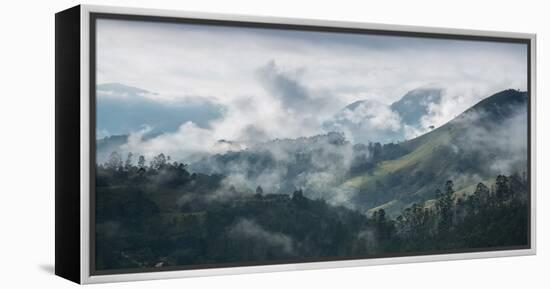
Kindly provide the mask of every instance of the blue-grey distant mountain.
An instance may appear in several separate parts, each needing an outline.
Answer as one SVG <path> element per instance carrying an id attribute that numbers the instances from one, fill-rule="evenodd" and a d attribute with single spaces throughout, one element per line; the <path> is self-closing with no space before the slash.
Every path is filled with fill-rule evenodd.
<path id="1" fill-rule="evenodd" d="M 440 104 L 442 91 L 443 90 L 431 88 L 429 89 L 422 88 L 410 91 L 399 100 L 391 104 L 391 108 L 394 112 L 398 113 L 403 123 L 418 129 L 422 129 L 421 118 L 429 113 L 429 106 L 433 104 Z"/>
<path id="2" fill-rule="evenodd" d="M 422 118 L 430 113 L 429 109 L 431 105 L 440 105 L 442 90 L 437 88 L 420 88 L 408 92 L 402 98 L 388 106 L 377 101 L 370 99 L 358 100 L 346 106 L 340 111 L 330 120 L 324 123 L 324 128 L 328 131 L 339 131 L 343 132 L 356 143 L 365 143 L 373 142 L 386 143 L 403 141 L 410 138 L 410 131 L 424 132 L 429 130 L 431 124 L 422 124 Z"/>
<path id="3" fill-rule="evenodd" d="M 202 100 L 203 101 L 194 100 L 186 102 L 171 102 L 154 100 L 156 94 L 147 90 L 118 83 L 97 84 L 97 114 L 103 116 L 97 119 L 97 136 L 100 138 L 111 135 L 122 135 L 137 131 L 141 129 L 145 126 L 151 127 L 154 132 L 167 132 L 176 131 L 184 122 L 191 121 L 200 127 L 209 127 L 209 123 L 213 120 L 220 118 L 224 112 L 224 107 L 218 104 Z"/>
<path id="4" fill-rule="evenodd" d="M 102 164 L 107 161 L 110 154 L 115 151 L 121 152 L 120 146 L 126 144 L 128 140 L 128 135 L 113 135 L 111 136 L 107 136 L 96 141 L 96 163 Z"/>

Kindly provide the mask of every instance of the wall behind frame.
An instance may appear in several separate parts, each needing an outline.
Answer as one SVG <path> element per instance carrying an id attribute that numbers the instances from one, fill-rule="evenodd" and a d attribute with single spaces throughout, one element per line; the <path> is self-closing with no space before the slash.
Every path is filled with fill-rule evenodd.
<path id="1" fill-rule="evenodd" d="M 102 285 L 97 288 L 177 288 L 182 286 L 199 288 L 259 288 L 306 287 L 325 288 L 365 286 L 413 288 L 444 288 L 488 287 L 506 288 L 543 287 L 550 282 L 545 269 L 550 265 L 550 257 L 547 246 L 550 209 L 545 193 L 550 188 L 543 178 L 548 172 L 549 155 L 542 148 L 550 146 L 550 141 L 546 126 L 550 124 L 549 103 L 545 96 L 549 86 L 544 80 L 550 78 L 547 39 L 550 35 L 549 22 L 544 2 L 528 0 L 511 2 L 466 0 L 450 3 L 429 0 L 363 1 L 342 0 L 338 1 L 255 1 L 245 0 L 223 1 L 208 0 L 194 1 L 133 1 L 85 1 L 92 4 L 136 6 L 211 12 L 232 13 L 384 23 L 527 32 L 536 32 L 538 36 L 538 131 L 538 243 L 538 256 L 400 265 L 232 276 Z M 3 200 L 0 204 L 0 220 L 3 231 L 0 249 L 3 288 L 20 287 L 73 288 L 72 283 L 52 275 L 54 258 L 54 65 L 54 13 L 77 4 L 73 1 L 55 0 L 51 1 L 24 1 L 7 4 L 0 10 L 2 22 L 0 27 L 3 37 L 0 69 L 7 80 L 2 82 L 3 95 L 0 99 L 0 121 L 6 141 L 2 142 L 2 161 L 4 165 L 0 167 Z"/>

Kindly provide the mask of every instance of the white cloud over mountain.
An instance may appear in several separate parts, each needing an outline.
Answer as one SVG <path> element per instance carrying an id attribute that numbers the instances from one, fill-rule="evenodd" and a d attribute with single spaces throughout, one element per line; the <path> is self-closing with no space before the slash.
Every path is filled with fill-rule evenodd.
<path id="1" fill-rule="evenodd" d="M 357 141 L 378 141 L 387 139 L 384 134 L 405 131 L 407 137 L 417 135 L 430 126 L 439 126 L 490 94 L 508 88 L 526 89 L 527 47 L 516 44 L 317 32 L 161 23 L 99 19 L 97 23 L 97 83 L 119 83 L 156 92 L 147 96 L 147 100 L 172 107 L 202 99 L 205 103 L 224 108 L 221 117 L 208 118 L 208 125 L 198 125 L 191 119 L 182 119 L 180 125 L 154 138 L 142 139 L 136 138 L 126 146 L 133 151 L 146 154 L 164 152 L 182 158 L 198 153 L 230 149 L 236 144 L 244 145 L 276 138 L 293 138 L 324 133 L 329 129 L 325 124 L 337 118 L 343 118 L 360 128 L 355 134 Z M 419 128 L 409 124 L 389 106 L 408 92 L 419 87 L 443 87 L 440 101 L 428 103 Z M 345 111 L 343 107 L 360 100 L 366 100 L 358 109 Z M 98 94 L 98 103 L 108 100 L 109 94 Z M 139 136 L 138 130 L 129 126 L 126 132 Z M 141 125 L 151 125 L 145 117 Z M 99 114 L 98 119 L 108 116 Z M 353 129 L 341 127 L 343 131 Z M 178 117 L 167 113 L 173 119 Z"/>

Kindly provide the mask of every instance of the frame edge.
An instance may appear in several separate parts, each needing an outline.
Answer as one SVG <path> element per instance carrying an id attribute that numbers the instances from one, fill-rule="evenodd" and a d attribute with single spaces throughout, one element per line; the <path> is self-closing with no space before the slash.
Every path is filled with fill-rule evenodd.
<path id="1" fill-rule="evenodd" d="M 80 234 L 81 230 L 80 217 L 80 190 L 79 186 L 80 180 L 79 172 L 80 154 L 79 146 L 80 140 L 80 130 L 76 122 L 79 118 L 80 112 L 78 108 L 80 104 L 79 94 L 80 90 L 80 6 L 78 5 L 55 14 L 55 274 L 61 277 L 80 284 L 81 253 Z"/>
<path id="2" fill-rule="evenodd" d="M 536 237 L 536 104 L 536 33 L 527 33 L 430 27 L 327 20 L 292 18 L 197 12 L 143 8 L 134 8 L 118 6 L 88 5 L 81 5 L 81 61 L 82 67 L 80 68 L 81 122 L 80 146 L 81 150 L 81 203 L 81 224 L 83 229 L 81 233 L 81 284 L 93 284 L 111 282 L 122 282 L 180 278 L 260 273 L 352 267 L 446 261 L 503 257 L 528 256 L 537 254 Z M 90 153 L 89 141 L 90 129 L 89 116 L 90 86 L 88 73 L 89 69 L 89 13 L 108 13 L 183 18 L 249 22 L 255 23 L 301 25 L 366 29 L 386 31 L 413 32 L 440 34 L 451 34 L 459 36 L 472 36 L 502 38 L 509 38 L 528 41 L 531 55 L 529 61 L 531 77 L 529 85 L 531 104 L 530 118 L 531 163 L 531 199 L 530 248 L 509 250 L 481 252 L 381 258 L 377 259 L 362 259 L 347 261 L 329 261 L 305 263 L 221 268 L 134 273 L 106 275 L 91 275 L 89 259 L 90 249 L 89 233 L 89 210 L 87 201 L 90 197 L 89 186 L 89 174 L 84 171 L 90 168 L 90 161 L 86 153 Z"/>

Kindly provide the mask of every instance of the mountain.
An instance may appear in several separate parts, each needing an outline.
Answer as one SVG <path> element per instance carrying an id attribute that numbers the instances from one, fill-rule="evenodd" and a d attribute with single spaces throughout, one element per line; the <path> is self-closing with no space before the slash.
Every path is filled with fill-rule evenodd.
<path id="1" fill-rule="evenodd" d="M 513 90 L 506 90 L 486 98 L 446 124 L 423 135 L 405 142 L 382 144 L 378 143 L 354 144 L 345 138 L 344 134 L 333 132 L 323 135 L 293 139 L 276 140 L 258 144 L 247 149 L 209 156 L 189 165 L 191 170 L 199 173 L 224 175 L 226 183 L 240 190 L 253 191 L 259 186 L 269 193 L 285 193 L 298 189 L 303 190 L 305 195 L 311 198 L 319 198 L 365 212 L 374 208 L 385 208 L 390 214 L 398 212 L 410 204 L 433 199 L 436 189 L 441 188 L 447 180 L 454 180 L 456 191 L 469 193 L 479 182 L 492 183 L 497 175 L 503 174 L 507 175 L 524 171 L 527 165 L 527 93 Z M 353 103 L 349 109 L 357 109 L 363 103 Z M 410 93 L 411 100 L 418 97 Z"/>
<path id="2" fill-rule="evenodd" d="M 364 210 L 382 206 L 390 212 L 396 212 L 409 204 L 433 198 L 435 190 L 442 187 L 446 180 L 454 179 L 456 191 L 484 181 L 488 182 L 498 174 L 508 174 L 525 171 L 527 167 L 527 93 L 514 90 L 506 90 L 486 98 L 443 126 L 414 139 L 399 144 L 402 150 L 409 152 L 398 158 L 377 163 L 376 167 L 350 179 L 343 183 L 342 190 L 353 190 L 357 192 L 352 202 L 361 205 Z"/>
<path id="3" fill-rule="evenodd" d="M 377 142 L 386 143 L 399 141 L 404 139 L 404 132 L 401 125 L 401 121 L 398 114 L 392 111 L 390 107 L 385 104 L 375 100 L 367 99 L 357 101 L 346 106 L 337 113 L 329 120 L 323 123 L 324 130 L 344 133 L 346 137 L 355 143 L 362 143 Z"/>
<path id="4" fill-rule="evenodd" d="M 203 128 L 209 127 L 210 122 L 223 116 L 226 108 L 222 105 L 190 96 L 182 97 L 183 101 L 175 99 L 169 99 L 156 93 L 140 88 L 118 83 L 103 83 L 96 86 L 97 95 L 96 108 L 98 117 L 97 122 L 98 136 L 122 135 L 142 130 L 146 126 L 156 133 L 176 131 L 183 123 L 190 121 Z"/>
<path id="5" fill-rule="evenodd" d="M 424 124 L 421 119 L 430 113 L 430 105 L 439 105 L 441 101 L 442 90 L 435 88 L 419 88 L 408 92 L 397 101 L 389 105 L 370 99 L 359 100 L 352 103 L 343 108 L 330 119 L 323 124 L 326 131 L 340 131 L 350 138 L 356 143 L 378 142 L 383 143 L 402 141 L 408 138 L 412 134 L 429 130 L 431 124 Z"/>
<path id="6" fill-rule="evenodd" d="M 160 156 L 153 164 L 120 166 L 114 163 L 96 167 L 96 265 L 99 270 L 151 268 L 213 264 L 254 264 L 258 262 L 283 262 L 290 259 L 307 261 L 330 258 L 375 257 L 391 254 L 396 255 L 424 252 L 444 252 L 482 248 L 524 247 L 528 244 L 528 180 L 524 177 L 500 175 L 489 187 L 478 186 L 473 197 L 461 202 L 446 202 L 449 193 L 442 194 L 433 202 L 440 207 L 445 206 L 446 210 L 434 210 L 427 214 L 419 204 L 401 211 L 400 217 L 390 219 L 382 209 L 369 216 L 342 206 L 335 206 L 322 199 L 309 198 L 300 190 L 283 194 L 266 193 L 260 186 L 255 192 L 245 192 L 224 184 L 223 176 L 190 173 L 184 164 L 168 162 Z M 283 142 L 292 147 L 328 137 L 321 136 Z"/>
<path id="7" fill-rule="evenodd" d="M 303 190 L 305 196 L 314 199 L 321 198 L 332 204 L 338 204 L 365 212 L 377 208 L 384 208 L 391 215 L 412 204 L 433 199 L 436 189 L 440 189 L 447 180 L 453 180 L 456 192 L 469 194 L 479 182 L 494 183 L 496 176 L 524 172 L 527 166 L 527 93 L 514 90 L 506 90 L 486 98 L 444 125 L 414 139 L 397 143 L 353 143 L 341 132 L 332 132 L 322 135 L 292 139 L 278 139 L 253 145 L 245 149 L 236 148 L 227 152 L 206 156 L 188 165 L 191 172 L 213 175 L 223 175 L 223 186 L 248 193 L 256 191 L 259 187 L 267 193 L 287 194 L 295 190 Z M 97 143 L 98 163 L 103 163 L 112 151 L 118 148 L 128 140 L 126 135 L 101 138 Z M 410 101 L 424 99 L 415 93 L 410 93 L 394 106 L 399 107 Z M 362 101 L 348 105 L 348 110 L 359 110 L 366 103 Z M 437 93 L 425 93 L 427 103 L 438 99 Z M 219 140 L 231 145 L 231 141 Z M 398 108 L 405 114 L 405 108 Z"/>
<path id="8" fill-rule="evenodd" d="M 96 163 L 102 163 L 106 162 L 112 152 L 116 151 L 120 153 L 121 151 L 120 146 L 126 144 L 128 140 L 128 135 L 113 135 L 109 136 L 96 140 Z"/>
<path id="9" fill-rule="evenodd" d="M 120 83 L 105 83 L 97 85 L 97 92 L 101 94 L 108 94 L 120 96 L 133 97 L 140 96 L 144 96 L 148 94 L 156 95 L 156 93 L 140 88 L 122 84 Z"/>
<path id="10" fill-rule="evenodd" d="M 190 165 L 171 161 L 162 153 L 148 163 L 121 165 L 118 161 L 96 166 L 96 220 L 97 268 L 102 270 L 219 264 L 250 264 L 333 258 L 372 257 L 428 252 L 470 251 L 476 248 L 504 248 L 529 246 L 529 184 L 527 176 L 522 174 L 527 167 L 528 93 L 512 90 L 506 90 L 486 98 L 444 125 L 414 139 L 399 143 L 354 144 L 337 132 L 295 139 L 278 139 L 254 145 L 246 149 L 208 156 Z M 127 137 L 122 135 L 97 140 L 98 150 L 110 150 L 125 142 Z M 472 195 L 454 203 L 451 196 L 465 193 Z M 436 205 L 440 210 L 423 210 Z M 437 188 L 444 189 L 443 193 L 435 195 Z M 232 141 L 219 140 L 232 146 Z"/>
<path id="11" fill-rule="evenodd" d="M 420 88 L 408 92 L 399 100 L 391 104 L 391 109 L 397 113 L 398 113 L 403 123 L 418 129 L 425 129 L 421 122 L 422 117 L 428 114 L 430 105 L 434 104 L 438 105 L 441 101 L 442 90 L 433 88 Z"/>
<path id="12" fill-rule="evenodd" d="M 259 186 L 266 192 L 273 193 L 286 193 L 303 188 L 305 194 L 313 198 L 322 198 L 328 201 L 337 201 L 338 193 L 332 189 L 346 179 L 350 167 L 354 166 L 354 159 L 364 160 L 369 152 L 361 146 L 354 146 L 340 133 L 331 132 L 325 135 L 320 135 L 295 139 L 278 139 L 254 145 L 244 150 L 232 151 L 205 157 L 189 166 L 192 172 L 207 174 L 219 174 L 225 176 L 225 182 L 238 190 L 252 192 Z"/>

